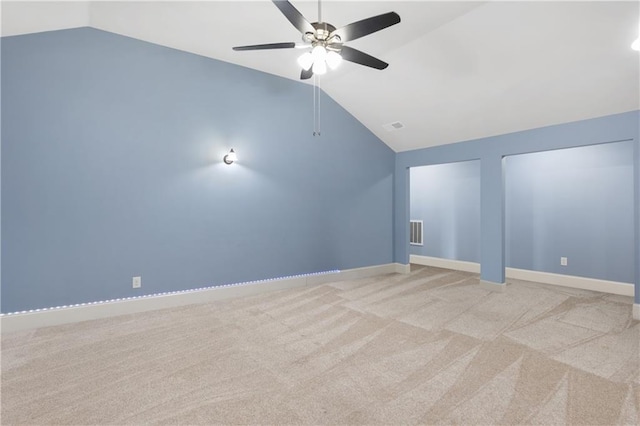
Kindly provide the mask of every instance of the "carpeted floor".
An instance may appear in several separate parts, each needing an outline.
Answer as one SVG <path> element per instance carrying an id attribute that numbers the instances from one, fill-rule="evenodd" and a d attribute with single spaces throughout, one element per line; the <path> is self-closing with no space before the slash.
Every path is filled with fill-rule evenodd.
<path id="1" fill-rule="evenodd" d="M 516 424 L 637 425 L 640 420 L 640 322 L 631 320 L 632 298 L 511 280 L 503 294 L 480 289 L 477 275 L 414 265 L 410 275 L 390 275 L 289 290 L 232 300 L 2 335 L 2 424 L 387 424 Z"/>

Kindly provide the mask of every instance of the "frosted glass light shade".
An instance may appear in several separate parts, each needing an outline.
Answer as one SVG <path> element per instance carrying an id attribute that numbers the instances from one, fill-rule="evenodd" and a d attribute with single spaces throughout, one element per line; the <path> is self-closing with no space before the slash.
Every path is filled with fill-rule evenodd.
<path id="1" fill-rule="evenodd" d="M 317 75 L 322 75 L 326 73 L 327 71 L 327 66 L 325 61 L 324 60 L 320 61 L 316 60 L 313 65 L 312 72 Z"/>
<path id="2" fill-rule="evenodd" d="M 333 51 L 329 51 L 327 54 L 326 58 L 326 62 L 330 69 L 335 69 L 339 66 L 342 61 L 342 57 L 338 53 Z"/>
<path id="3" fill-rule="evenodd" d="M 320 45 L 316 45 L 312 50 L 311 53 L 315 62 L 323 61 L 326 59 L 327 53 L 327 52 L 324 46 Z"/>
<path id="4" fill-rule="evenodd" d="M 308 71 L 311 67 L 313 65 L 314 59 L 311 53 L 309 52 L 305 52 L 304 54 L 299 57 L 297 61 L 300 66 L 306 71 Z"/>

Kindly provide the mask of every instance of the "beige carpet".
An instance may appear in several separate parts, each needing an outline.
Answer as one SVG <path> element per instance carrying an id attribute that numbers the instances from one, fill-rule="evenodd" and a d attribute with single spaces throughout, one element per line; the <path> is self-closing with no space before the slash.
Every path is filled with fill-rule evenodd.
<path id="1" fill-rule="evenodd" d="M 524 424 L 637 425 L 640 411 L 640 322 L 631 320 L 631 298 L 572 289 L 511 281 L 503 294 L 480 289 L 477 275 L 415 266 L 410 275 L 391 275 L 277 292 L 253 297 L 2 335 L 2 424 L 391 424 Z"/>

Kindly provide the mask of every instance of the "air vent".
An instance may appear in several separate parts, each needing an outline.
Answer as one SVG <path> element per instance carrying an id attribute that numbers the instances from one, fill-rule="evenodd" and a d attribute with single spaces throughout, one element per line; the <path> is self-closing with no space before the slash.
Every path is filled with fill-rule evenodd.
<path id="1" fill-rule="evenodd" d="M 401 129 L 404 127 L 404 124 L 398 121 L 383 125 L 383 128 L 388 131 L 393 131 Z"/>
<path id="2" fill-rule="evenodd" d="M 410 220 L 410 244 L 414 245 L 423 246 L 423 220 Z"/>

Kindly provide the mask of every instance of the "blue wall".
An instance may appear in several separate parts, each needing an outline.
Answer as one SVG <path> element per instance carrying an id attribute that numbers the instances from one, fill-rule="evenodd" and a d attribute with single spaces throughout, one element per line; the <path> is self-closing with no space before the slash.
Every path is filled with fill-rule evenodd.
<path id="1" fill-rule="evenodd" d="M 634 195 L 633 162 L 634 146 L 632 141 L 614 143 L 511 156 L 505 158 L 506 234 L 506 264 L 510 267 L 631 283 L 634 282 Z M 568 258 L 568 266 L 560 266 L 560 256 Z"/>
<path id="2" fill-rule="evenodd" d="M 620 146 L 633 151 L 633 225 L 626 235 L 633 235 L 633 246 L 626 256 L 610 256 L 599 268 L 628 271 L 629 253 L 635 273 L 636 303 L 640 303 L 640 115 L 638 111 L 409 152 L 395 154 L 329 97 L 323 99 L 323 137 L 312 138 L 311 86 L 194 55 L 86 28 L 2 38 L 2 134 L 1 181 L 2 269 L 1 311 L 6 312 L 304 273 L 397 262 L 409 263 L 408 229 L 411 167 L 480 160 L 480 229 L 478 255 L 484 280 L 503 283 L 505 264 L 523 265 L 506 239 L 515 226 L 505 208 L 514 191 L 505 175 L 515 158 L 506 156 L 623 141 Z M 603 259 L 602 247 L 584 256 L 569 247 L 569 267 L 555 271 L 587 276 L 596 275 L 582 266 L 579 259 Z M 625 180 L 629 172 L 627 163 L 613 174 L 597 171 L 608 182 Z M 231 166 L 223 165 L 220 158 L 233 146 L 241 161 Z M 142 275 L 143 289 L 131 290 L 131 276 Z M 627 244 L 616 226 L 613 240 Z M 626 281 L 628 277 L 612 277 L 609 273 L 595 277 Z M 611 212 L 591 212 L 612 221 Z M 543 261 L 530 268 L 549 269 Z M 550 262 L 557 263 L 559 253 L 552 253 Z M 602 228 L 598 237 L 608 237 Z"/>
<path id="3" fill-rule="evenodd" d="M 634 199 L 634 141 L 627 141 L 527 154 L 507 156 L 504 161 L 505 209 L 505 263 L 507 267 L 632 283 L 634 279 Z M 469 161 L 428 166 L 412 167 L 410 171 L 410 219 L 424 221 L 424 246 L 409 246 L 410 254 L 476 262 L 480 262 L 480 161 Z M 560 256 L 569 258 L 568 266 L 560 266 Z"/>
<path id="4" fill-rule="evenodd" d="M 480 262 L 480 161 L 463 162 L 410 168 L 410 219 L 415 220 L 423 220 L 423 246 L 410 245 L 411 254 L 475 262 Z"/>
<path id="5" fill-rule="evenodd" d="M 635 301 L 640 304 L 640 184 L 640 110 L 619 114 L 492 137 L 400 153 L 396 154 L 396 167 L 394 185 L 394 260 L 405 265 L 409 258 L 409 233 L 408 229 L 410 192 L 409 168 L 414 167 L 480 159 L 481 191 L 481 226 L 480 249 L 481 278 L 486 281 L 504 284 L 504 269 L 506 265 L 505 218 L 505 156 L 608 143 L 628 141 L 634 148 L 634 164 L 633 217 L 636 224 L 625 231 L 633 235 L 632 264 L 624 265 L 625 270 L 634 269 Z M 583 271 L 574 271 L 578 275 L 584 275 Z"/>
<path id="6" fill-rule="evenodd" d="M 311 86 L 203 57 L 88 28 L 11 37 L 2 38 L 2 292 L 1 312 L 7 312 L 298 274 L 392 263 L 394 153 L 328 96 L 322 99 L 322 137 L 312 137 Z M 233 146 L 240 160 L 229 167 L 222 163 L 222 156 Z M 142 275 L 142 289 L 131 289 L 131 277 Z"/>

